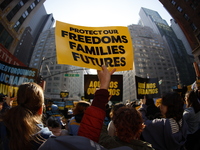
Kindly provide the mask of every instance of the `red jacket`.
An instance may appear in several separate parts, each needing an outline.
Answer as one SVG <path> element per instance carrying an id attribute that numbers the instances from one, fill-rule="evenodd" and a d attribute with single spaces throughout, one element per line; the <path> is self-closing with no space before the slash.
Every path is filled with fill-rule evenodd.
<path id="1" fill-rule="evenodd" d="M 105 108 L 108 101 L 109 94 L 108 90 L 102 89 L 98 90 L 95 93 L 94 99 L 91 106 L 87 108 L 85 112 L 82 120 L 80 124 L 80 127 L 78 133 L 79 136 L 83 136 L 88 138 L 96 142 L 100 141 L 99 140 L 100 135 L 104 119 L 105 119 L 106 111 L 105 113 Z"/>

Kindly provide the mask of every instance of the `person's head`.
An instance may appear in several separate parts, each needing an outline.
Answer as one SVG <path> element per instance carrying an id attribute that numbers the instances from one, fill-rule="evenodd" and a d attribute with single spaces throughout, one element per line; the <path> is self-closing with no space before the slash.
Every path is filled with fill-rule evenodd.
<path id="1" fill-rule="evenodd" d="M 193 89 L 192 91 L 188 91 L 185 95 L 185 100 L 187 109 L 189 107 L 193 107 L 196 114 L 199 110 L 200 112 L 200 103 L 198 102 L 198 98 L 196 93 Z"/>
<path id="2" fill-rule="evenodd" d="M 121 107 L 126 106 L 122 103 L 116 103 L 111 109 L 110 114 L 110 116 L 112 119 L 118 109 Z"/>
<path id="3" fill-rule="evenodd" d="M 184 110 L 183 108 L 184 102 L 181 96 L 181 95 L 176 92 L 172 92 L 165 94 L 162 98 L 161 107 L 160 105 L 160 110 L 163 116 L 167 118 L 172 118 L 176 120 L 177 122 L 182 118 L 183 114 L 183 110 Z"/>
<path id="4" fill-rule="evenodd" d="M 147 98 L 146 100 L 146 104 L 147 106 L 151 105 L 155 105 L 153 98 Z"/>
<path id="5" fill-rule="evenodd" d="M 20 85 L 17 94 L 17 101 L 18 105 L 8 110 L 3 117 L 3 121 L 9 132 L 9 137 L 10 149 L 14 150 L 21 149 L 30 149 L 31 145 L 30 144 L 30 140 L 32 140 L 34 134 L 38 132 L 38 128 L 37 124 L 42 122 L 42 117 L 44 98 L 43 91 L 41 87 L 38 84 L 34 83 L 22 83 L 24 84 Z"/>
<path id="6" fill-rule="evenodd" d="M 52 116 L 51 116 L 47 119 L 46 124 L 50 131 L 52 131 L 52 132 L 55 136 L 59 136 L 61 133 L 61 122 L 60 124 L 61 120 L 60 122 L 59 118 Z"/>
<path id="7" fill-rule="evenodd" d="M 140 136 L 142 131 L 143 131 L 144 126 L 142 117 L 140 112 L 136 110 L 136 109 L 132 107 L 127 107 L 126 106 L 119 108 L 116 112 L 116 113 L 113 118 L 113 120 L 116 130 L 116 134 L 120 140 L 124 141 L 125 142 L 129 142 L 134 139 L 139 139 Z"/>
<path id="8" fill-rule="evenodd" d="M 84 113 L 84 112 L 87 108 L 88 107 L 90 106 L 90 103 L 85 101 L 79 101 L 76 105 L 74 109 L 73 110 L 73 115 L 81 114 Z"/>
<path id="9" fill-rule="evenodd" d="M 42 88 L 37 84 L 35 83 L 28 83 L 26 82 L 19 86 L 19 88 L 17 94 L 17 102 L 18 106 L 23 107 L 21 108 L 28 109 L 30 112 L 31 110 L 32 115 L 41 115 L 42 113 L 44 102 L 44 96 Z"/>

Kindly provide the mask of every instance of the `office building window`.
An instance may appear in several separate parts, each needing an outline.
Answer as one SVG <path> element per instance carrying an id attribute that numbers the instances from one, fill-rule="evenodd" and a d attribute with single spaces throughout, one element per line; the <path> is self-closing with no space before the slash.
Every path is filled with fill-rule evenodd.
<path id="1" fill-rule="evenodd" d="M 197 28 L 195 24 L 193 22 L 190 26 L 191 26 L 193 30 L 194 32 Z"/>
<path id="2" fill-rule="evenodd" d="M 15 30 L 16 31 L 18 31 L 21 25 L 19 21 L 17 21 L 13 27 Z"/>
<path id="3" fill-rule="evenodd" d="M 43 72 L 42 74 L 43 76 L 48 74 L 46 73 L 48 72 Z"/>
<path id="4" fill-rule="evenodd" d="M 59 89 L 52 89 L 53 91 L 51 92 L 58 93 L 61 91 Z"/>
<path id="5" fill-rule="evenodd" d="M 60 77 L 54 77 L 54 80 L 60 80 Z"/>
<path id="6" fill-rule="evenodd" d="M 14 26 L 15 31 L 18 31 L 21 26 L 29 14 L 28 11 L 25 11 L 19 19 Z"/>
<path id="7" fill-rule="evenodd" d="M 56 66 L 55 69 L 61 69 L 61 66 Z"/>
<path id="8" fill-rule="evenodd" d="M 196 9 L 198 6 L 199 5 L 194 3 L 190 5 L 195 11 Z"/>
<path id="9" fill-rule="evenodd" d="M 176 5 L 176 2 L 173 0 L 170 2 L 174 5 Z"/>
<path id="10" fill-rule="evenodd" d="M 32 3 L 29 7 L 22 15 L 16 23 L 15 23 L 14 27 L 15 31 L 18 31 L 21 26 L 27 17 L 30 13 L 35 7 L 38 3 L 40 1 L 37 0 L 36 1 Z M 21 3 L 21 5 L 24 3 L 28 1 L 29 0 L 23 0 L 18 3 L 22 2 Z"/>
<path id="11" fill-rule="evenodd" d="M 0 24 L 0 42 L 5 48 L 9 49 L 9 48 L 12 43 L 14 39 L 13 38 L 7 31 L 7 29 L 6 31 L 2 24 Z"/>
<path id="12" fill-rule="evenodd" d="M 7 17 L 8 21 L 10 21 L 15 15 L 22 7 L 23 5 L 24 7 L 24 4 L 29 0 L 21 0 L 9 13 L 6 17 Z"/>
<path id="13" fill-rule="evenodd" d="M 180 13 L 181 12 L 184 10 L 179 6 L 178 5 L 177 9 Z"/>
<path id="14" fill-rule="evenodd" d="M 190 19 L 188 15 L 186 14 L 184 14 L 184 18 L 188 21 Z"/>
<path id="15" fill-rule="evenodd" d="M 4 0 L 0 5 L 1 10 L 3 10 L 9 5 L 12 0 Z"/>

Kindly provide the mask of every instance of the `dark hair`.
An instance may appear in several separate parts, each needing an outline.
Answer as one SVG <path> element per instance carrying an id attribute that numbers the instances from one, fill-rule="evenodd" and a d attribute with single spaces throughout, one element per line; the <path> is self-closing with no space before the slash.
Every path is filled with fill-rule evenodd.
<path id="1" fill-rule="evenodd" d="M 74 109 L 73 110 L 73 115 L 75 115 L 80 114 L 85 112 L 83 111 L 87 110 L 85 109 L 90 106 L 90 103 L 85 101 L 79 101 L 76 105 Z"/>
<path id="2" fill-rule="evenodd" d="M 138 139 L 140 137 L 141 133 L 142 132 L 144 127 L 143 123 L 143 119 L 142 118 L 141 113 L 134 108 L 132 107 L 128 107 L 124 106 L 124 107 L 119 108 L 113 118 L 113 121 L 116 129 L 116 133 L 119 139 L 125 142 L 129 142 L 128 143 L 133 139 Z"/>
<path id="3" fill-rule="evenodd" d="M 47 119 L 46 123 L 47 127 L 50 127 L 55 128 L 60 127 L 61 129 L 61 125 L 59 120 L 57 120 L 59 119 L 54 116 L 51 116 Z"/>
<path id="4" fill-rule="evenodd" d="M 154 105 L 154 101 L 153 98 L 147 98 L 146 100 L 146 104 L 147 106 L 152 105 Z"/>
<path id="5" fill-rule="evenodd" d="M 116 112 L 119 108 L 125 106 L 123 103 L 117 103 L 111 108 L 110 115 L 111 120 L 112 119 Z"/>
<path id="6" fill-rule="evenodd" d="M 197 95 L 195 91 L 193 90 L 188 92 L 187 91 L 186 96 L 188 96 L 188 98 L 187 103 L 188 101 L 187 107 L 193 107 L 196 114 L 197 113 L 200 111 L 200 103 L 199 103 Z"/>
<path id="7" fill-rule="evenodd" d="M 166 94 L 162 97 L 162 105 L 168 106 L 167 107 L 167 111 L 165 115 L 166 118 L 172 118 L 176 120 L 176 122 L 179 122 L 182 118 L 184 109 L 183 108 L 184 102 L 181 96 L 182 95 L 180 95 L 176 92 L 170 92 Z"/>
<path id="8" fill-rule="evenodd" d="M 161 118 L 161 114 L 160 109 L 156 106 L 155 105 L 153 98 L 148 98 L 146 101 L 147 108 L 146 111 L 146 117 L 150 120 L 156 119 L 157 118 Z"/>

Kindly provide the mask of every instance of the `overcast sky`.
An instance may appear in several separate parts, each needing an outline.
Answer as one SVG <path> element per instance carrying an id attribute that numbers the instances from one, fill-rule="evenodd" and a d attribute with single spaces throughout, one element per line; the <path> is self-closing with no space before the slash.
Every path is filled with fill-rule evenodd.
<path id="1" fill-rule="evenodd" d="M 44 4 L 45 7 L 48 14 L 53 12 L 54 19 L 60 21 L 67 23 L 84 26 L 91 26 L 95 27 L 102 26 L 127 26 L 131 24 L 137 24 L 139 19 L 139 11 L 141 7 L 143 7 L 157 11 L 163 19 L 165 19 L 168 23 L 170 26 L 170 21 L 171 17 L 160 2 L 158 1 L 160 0 L 46 0 Z"/>

